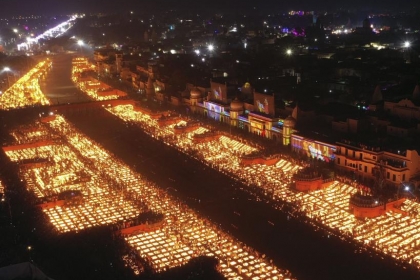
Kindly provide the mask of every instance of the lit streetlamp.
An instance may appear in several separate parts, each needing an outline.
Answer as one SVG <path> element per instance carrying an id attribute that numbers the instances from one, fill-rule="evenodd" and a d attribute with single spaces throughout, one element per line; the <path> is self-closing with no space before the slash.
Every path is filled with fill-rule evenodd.
<path id="1" fill-rule="evenodd" d="M 404 57 L 406 61 L 406 63 L 410 63 L 411 61 L 410 56 L 410 52 L 411 42 L 409 41 L 405 41 L 403 45 L 402 52 L 404 53 Z"/>
<path id="2" fill-rule="evenodd" d="M 80 49 L 80 52 L 83 56 L 83 49 L 82 48 L 84 44 L 83 40 L 78 40 L 77 43 L 78 44 Z"/>
<path id="3" fill-rule="evenodd" d="M 32 263 L 32 255 L 31 257 L 32 246 L 28 245 L 30 246 L 27 246 L 27 248 L 29 255 L 29 259 Z"/>
<path id="4" fill-rule="evenodd" d="M 10 74 L 11 70 L 9 67 L 5 67 L 4 66 L 3 71 L 6 72 L 7 78 L 7 88 L 10 88 L 10 77 L 9 72 Z"/>
<path id="5" fill-rule="evenodd" d="M 291 49 L 287 49 L 286 52 L 286 54 L 289 56 L 293 54 L 291 53 L 293 53 Z"/>

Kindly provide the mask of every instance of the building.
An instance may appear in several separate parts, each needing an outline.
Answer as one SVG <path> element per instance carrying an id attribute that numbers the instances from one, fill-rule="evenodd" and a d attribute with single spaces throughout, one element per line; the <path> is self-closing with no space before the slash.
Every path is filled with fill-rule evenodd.
<path id="1" fill-rule="evenodd" d="M 361 182 L 372 183 L 380 176 L 384 178 L 384 184 L 397 186 L 403 182 L 415 182 L 420 173 L 420 157 L 418 151 L 413 149 L 390 151 L 383 150 L 378 147 L 370 147 L 366 145 L 355 143 L 348 141 L 336 142 L 335 166 L 340 170 L 353 177 Z"/>
<path id="2" fill-rule="evenodd" d="M 408 99 L 408 98 L 403 99 L 396 102 L 392 101 L 384 101 L 384 108 L 385 112 L 387 112 L 392 115 L 397 116 L 401 119 L 406 120 L 410 120 L 414 119 L 415 120 L 420 121 L 420 88 L 418 84 L 413 91 L 412 98 Z"/>

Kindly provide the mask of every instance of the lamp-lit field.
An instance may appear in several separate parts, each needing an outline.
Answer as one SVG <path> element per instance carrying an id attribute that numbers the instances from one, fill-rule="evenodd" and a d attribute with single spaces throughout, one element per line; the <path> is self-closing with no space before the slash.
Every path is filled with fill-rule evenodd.
<path id="1" fill-rule="evenodd" d="M 88 95 L 92 100 L 99 101 L 109 100 L 116 99 L 119 97 L 117 94 L 104 95 L 100 95 L 101 91 L 104 91 L 110 89 L 110 87 L 104 83 L 92 78 L 91 80 L 78 82 L 77 85 L 80 89 L 82 91 Z"/>
<path id="2" fill-rule="evenodd" d="M 399 260 L 407 261 L 420 269 L 420 203 L 406 200 L 400 209 L 410 214 L 406 216 L 392 212 L 374 219 L 357 220 L 349 211 L 349 196 L 358 190 L 354 187 L 337 181 L 329 188 L 308 193 L 297 192 L 290 189 L 293 174 L 297 172 L 301 167 L 294 163 L 285 159 L 280 159 L 276 165 L 270 166 L 257 164 L 250 166 L 240 166 L 240 160 L 239 156 L 253 152 L 259 149 L 222 135 L 219 140 L 196 144 L 192 142 L 192 134 L 197 133 L 202 133 L 208 129 L 202 128 L 192 133 L 176 135 L 173 132 L 173 126 L 159 127 L 156 121 L 152 120 L 148 115 L 134 111 L 131 105 L 108 108 L 108 110 L 125 121 L 135 122 L 147 132 L 155 137 L 161 136 L 163 141 L 188 154 L 193 151 L 196 156 L 206 164 L 223 172 L 250 186 L 255 186 L 263 189 L 267 197 L 275 201 L 292 203 L 295 207 L 295 213 L 303 214 L 312 219 L 315 227 L 320 223 L 330 228 L 334 232 L 339 232 L 342 238 L 351 237 L 363 247 L 368 247 L 391 256 Z M 273 207 L 282 208 L 279 204 L 273 203 Z"/>
<path id="3" fill-rule="evenodd" d="M 31 143 L 40 141 L 48 139 L 49 133 L 46 129 L 43 129 L 43 127 L 37 127 L 36 130 L 31 130 L 33 131 L 23 129 L 15 130 L 10 133 L 12 137 L 16 140 L 17 144 Z"/>
<path id="4" fill-rule="evenodd" d="M 72 72 L 72 78 L 74 79 L 77 73 L 82 73 L 88 71 L 95 71 L 96 69 L 96 65 L 92 63 L 90 63 L 86 57 L 76 57 L 72 59 L 72 67 L 73 65 Z M 76 82 L 75 80 L 72 81 Z"/>
<path id="5" fill-rule="evenodd" d="M 27 73 L 21 77 L 21 78 L 2 94 L 0 96 L 0 108 L 5 110 L 19 108 L 27 106 L 36 105 L 48 105 L 49 101 L 42 92 L 40 88 L 39 79 L 49 70 L 51 66 L 51 62 L 48 59 L 39 63 Z"/>
<path id="6" fill-rule="evenodd" d="M 99 101 L 110 100 L 119 98 L 121 96 L 125 96 L 126 94 L 120 91 L 112 89 L 109 85 L 94 78 L 89 76 L 82 77 L 82 73 L 89 71 L 96 71 L 96 66 L 88 62 L 87 58 L 78 57 L 73 59 L 72 64 L 72 81 L 76 84 L 78 88 L 89 96 L 92 100 Z"/>
<path id="7" fill-rule="evenodd" d="M 61 116 L 56 116 L 54 120 L 38 126 L 41 131 L 49 131 L 48 139 L 60 137 L 61 141 L 51 145 L 7 151 L 6 153 L 12 161 L 22 163 L 41 158 L 47 159 L 48 165 L 28 165 L 22 166 L 20 174 L 27 184 L 29 190 L 33 190 L 38 197 L 45 199 L 52 194 L 57 194 L 65 190 L 80 190 L 83 194 L 83 200 L 63 206 L 55 206 L 43 210 L 58 232 L 78 231 L 99 225 L 114 224 L 119 221 L 126 221 L 139 215 L 143 205 L 153 211 L 164 215 L 163 226 L 158 230 L 131 235 L 125 239 L 157 271 L 161 271 L 185 264 L 191 258 L 203 255 L 213 256 L 220 260 L 220 271 L 229 279 L 286 279 L 284 272 L 266 261 L 259 253 L 251 249 L 224 232 L 211 222 L 200 217 L 185 205 L 174 199 L 152 183 L 144 179 L 93 141 L 82 134 Z M 31 139 L 37 140 L 39 138 L 25 137 L 19 134 L 16 139 L 23 139 L 27 142 Z M 32 133 L 37 133 L 32 129 L 27 129 Z"/>
<path id="8" fill-rule="evenodd" d="M 136 217 L 140 212 L 133 204 L 126 201 L 123 195 L 114 193 L 103 192 L 99 195 L 91 195 L 82 205 L 67 207 L 56 207 L 44 210 L 44 212 L 48 215 L 50 220 L 59 232 L 75 231 L 82 230 L 86 228 L 93 227 L 98 225 L 113 224 L 119 221 L 124 221 L 130 218 Z"/>

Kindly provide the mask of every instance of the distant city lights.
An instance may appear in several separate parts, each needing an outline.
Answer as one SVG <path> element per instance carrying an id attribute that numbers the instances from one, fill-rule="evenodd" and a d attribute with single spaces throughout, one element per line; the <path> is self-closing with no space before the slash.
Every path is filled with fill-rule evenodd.
<path id="1" fill-rule="evenodd" d="M 64 22 L 63 22 L 39 35 L 34 38 L 28 37 L 27 38 L 26 42 L 23 42 L 17 45 L 18 50 L 27 49 L 29 49 L 31 44 L 38 43 L 39 40 L 42 39 L 52 38 L 56 38 L 60 36 L 69 30 L 74 24 L 76 19 L 82 16 L 75 15 L 70 17 L 70 19 Z M 32 37 L 35 34 L 31 34 Z"/>

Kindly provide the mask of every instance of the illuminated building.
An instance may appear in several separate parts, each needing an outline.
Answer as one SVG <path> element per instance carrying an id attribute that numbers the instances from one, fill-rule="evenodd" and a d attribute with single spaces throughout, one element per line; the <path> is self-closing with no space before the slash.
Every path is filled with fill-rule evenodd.
<path id="1" fill-rule="evenodd" d="M 202 93 L 199 88 L 195 87 L 191 89 L 190 94 L 190 103 L 192 112 L 196 113 L 196 108 L 197 104 L 202 102 Z"/>
<path id="2" fill-rule="evenodd" d="M 203 108 L 204 116 L 215 120 L 224 123 L 228 123 L 229 117 L 230 119 L 229 110 L 230 105 L 217 100 L 212 100 L 210 101 L 203 101 Z"/>
<path id="3" fill-rule="evenodd" d="M 335 153 L 337 149 L 336 145 L 334 145 L 319 141 L 310 138 L 306 138 L 296 134 L 292 134 L 291 137 L 291 146 L 292 150 L 305 155 L 309 158 L 311 158 L 328 162 L 334 161 L 335 157 L 336 157 Z"/>
<path id="4" fill-rule="evenodd" d="M 420 170 L 420 157 L 417 151 L 408 149 L 404 150 L 388 151 L 382 150 L 378 147 L 369 146 L 362 144 L 348 141 L 332 144 L 303 137 L 297 134 L 291 134 L 291 146 L 293 150 L 309 157 L 327 162 L 334 161 L 336 168 L 340 171 L 354 179 L 371 186 L 379 172 L 383 172 L 387 184 L 396 186 L 403 182 L 414 181 Z"/>
<path id="5" fill-rule="evenodd" d="M 344 143 L 337 143 L 336 159 L 335 163 L 337 168 L 351 174 L 353 174 L 355 178 L 365 182 L 373 182 L 375 175 L 383 169 L 385 179 L 387 184 L 398 185 L 402 182 L 410 181 L 413 178 L 420 172 L 420 157 L 417 151 L 415 150 L 385 151 L 378 147 L 369 146 L 348 141 Z"/>
<path id="6" fill-rule="evenodd" d="M 278 125 L 279 121 L 279 117 L 275 117 L 275 112 L 274 95 L 262 94 L 263 93 L 254 92 L 254 105 L 253 110 L 248 113 L 248 118 L 250 125 L 250 132 L 254 134 L 262 136 L 262 137 L 277 140 L 281 140 L 281 131 Z"/>
<path id="7" fill-rule="evenodd" d="M 284 119 L 275 116 L 274 97 L 273 95 L 262 94 L 254 91 L 249 83 L 245 83 L 242 89 L 245 97 L 254 96 L 254 104 L 241 101 L 237 96 L 232 99 L 228 98 L 229 87 L 225 84 L 211 82 L 211 87 L 207 95 L 207 99 L 202 99 L 202 92 L 205 88 L 191 88 L 189 96 L 189 103 L 191 111 L 220 122 L 225 123 L 263 137 L 284 142 L 287 146 L 290 142 L 290 137 L 294 130 L 295 122 L 290 117 L 286 123 L 286 127 L 283 127 Z M 285 129 L 287 135 L 284 140 L 282 136 Z"/>
<path id="8" fill-rule="evenodd" d="M 230 104 L 230 125 L 236 127 L 238 127 L 238 118 L 244 111 L 244 103 L 242 102 L 237 98 L 235 98 Z"/>
<path id="9" fill-rule="evenodd" d="M 296 120 L 291 116 L 289 116 L 284 120 L 283 125 L 283 145 L 288 146 L 291 142 L 290 138 L 294 127 L 296 123 Z"/>

